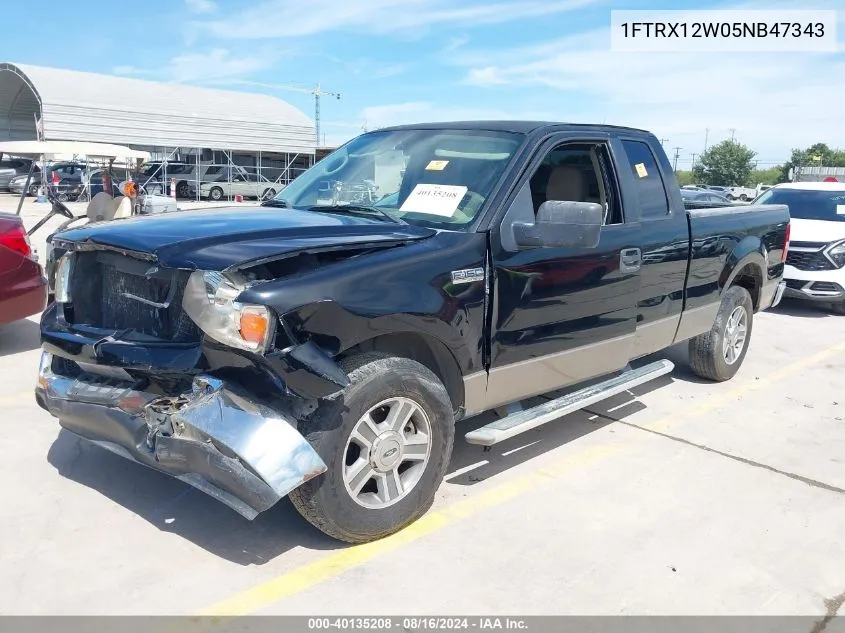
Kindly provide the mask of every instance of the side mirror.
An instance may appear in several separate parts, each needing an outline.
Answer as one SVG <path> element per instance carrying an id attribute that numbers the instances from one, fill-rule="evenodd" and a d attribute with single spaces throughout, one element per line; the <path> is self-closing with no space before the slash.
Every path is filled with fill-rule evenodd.
<path id="1" fill-rule="evenodd" d="M 595 248 L 599 243 L 601 228 L 603 224 L 604 212 L 602 205 L 595 203 L 568 201 L 547 201 L 540 206 L 534 224 L 514 223 L 514 231 L 517 245 L 521 247 L 554 247 Z"/>

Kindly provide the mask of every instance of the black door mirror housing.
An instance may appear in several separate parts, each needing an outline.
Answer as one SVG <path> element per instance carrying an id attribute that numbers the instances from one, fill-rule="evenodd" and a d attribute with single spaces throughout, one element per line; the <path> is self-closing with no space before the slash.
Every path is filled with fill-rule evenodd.
<path id="1" fill-rule="evenodd" d="M 525 248 L 544 247 L 596 248 L 599 242 L 601 229 L 603 224 L 604 212 L 602 205 L 596 203 L 569 201 L 546 201 L 539 207 L 534 224 L 520 222 L 514 223 L 514 232 L 517 245 Z"/>

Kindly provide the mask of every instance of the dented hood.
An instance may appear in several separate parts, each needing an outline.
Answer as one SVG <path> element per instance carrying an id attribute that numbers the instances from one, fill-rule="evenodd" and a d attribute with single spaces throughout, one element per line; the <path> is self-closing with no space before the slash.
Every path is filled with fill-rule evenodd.
<path id="1" fill-rule="evenodd" d="M 268 207 L 238 207 L 184 211 L 91 224 L 56 234 L 57 240 L 96 245 L 151 255 L 164 267 L 212 270 L 222 270 L 305 250 L 350 246 L 385 245 L 426 238 L 434 234 L 434 230 L 416 226 L 396 224 L 374 218 Z"/>

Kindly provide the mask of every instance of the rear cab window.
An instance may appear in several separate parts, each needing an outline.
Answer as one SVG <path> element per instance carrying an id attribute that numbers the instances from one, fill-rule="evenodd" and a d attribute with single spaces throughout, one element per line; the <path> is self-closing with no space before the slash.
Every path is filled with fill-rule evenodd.
<path id="1" fill-rule="evenodd" d="M 666 188 L 657 163 L 657 159 L 649 145 L 644 141 L 626 139 L 621 141 L 632 171 L 642 219 L 644 220 L 665 218 L 669 216 L 670 210 Z"/>

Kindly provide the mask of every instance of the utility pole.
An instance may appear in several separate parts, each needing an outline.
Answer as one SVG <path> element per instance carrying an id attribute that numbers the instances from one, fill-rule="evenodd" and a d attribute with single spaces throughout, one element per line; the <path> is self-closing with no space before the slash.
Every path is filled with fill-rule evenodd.
<path id="1" fill-rule="evenodd" d="M 692 160 L 691 171 L 694 171 L 695 165 L 695 159 L 697 155 L 696 153 L 692 153 L 691 156 L 692 156 Z"/>
<path id="2" fill-rule="evenodd" d="M 259 82 L 242 80 L 238 80 L 231 83 L 277 89 L 310 94 L 314 96 L 314 106 L 315 138 L 316 146 L 320 146 L 321 136 L 321 105 L 320 101 L 322 96 L 332 96 L 339 100 L 342 96 L 338 93 L 322 90 L 321 86 L 318 82 L 315 87 L 311 88 L 298 87 L 290 84 L 276 84 Z"/>
<path id="3" fill-rule="evenodd" d="M 708 147 L 709 132 L 709 128 L 706 128 L 705 131 L 705 135 L 704 150 L 706 151 Z"/>
<path id="4" fill-rule="evenodd" d="M 667 141 L 670 139 L 662 138 L 660 140 L 661 145 L 664 145 L 666 141 Z"/>
<path id="5" fill-rule="evenodd" d="M 674 163 L 673 168 L 674 171 L 677 171 L 677 166 L 679 155 L 679 153 L 682 148 L 680 147 L 675 147 Z"/>
<path id="6" fill-rule="evenodd" d="M 735 140 L 735 128 L 729 128 L 729 129 L 731 132 L 731 141 L 734 142 Z"/>

